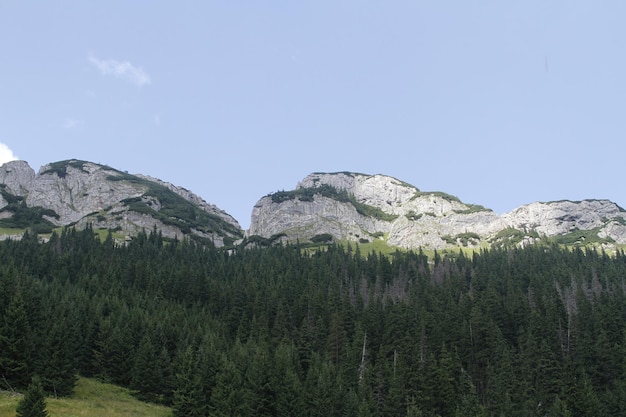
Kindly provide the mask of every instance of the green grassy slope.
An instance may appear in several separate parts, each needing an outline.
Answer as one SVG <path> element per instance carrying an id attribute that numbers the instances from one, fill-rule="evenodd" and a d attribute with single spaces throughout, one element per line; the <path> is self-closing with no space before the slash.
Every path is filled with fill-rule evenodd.
<path id="1" fill-rule="evenodd" d="M 133 397 L 128 390 L 114 385 L 102 383 L 92 379 L 80 378 L 75 389 L 75 393 L 72 397 L 59 399 L 47 398 L 47 409 L 51 417 L 169 417 L 172 413 L 170 408 L 142 402 Z M 0 417 L 14 417 L 16 408 L 20 398 L 4 392 L 0 394 Z"/>

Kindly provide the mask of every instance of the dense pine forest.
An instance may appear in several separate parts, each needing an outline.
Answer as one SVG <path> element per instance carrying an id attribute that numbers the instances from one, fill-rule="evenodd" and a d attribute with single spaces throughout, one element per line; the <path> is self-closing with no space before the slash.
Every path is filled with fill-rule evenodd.
<path id="1" fill-rule="evenodd" d="M 225 250 L 205 247 L 191 241 L 164 241 L 157 232 L 143 233 L 126 245 L 116 246 L 111 236 L 101 240 L 89 227 L 83 231 L 68 229 L 41 244 L 36 235 L 28 234 L 20 241 L 0 241 L 0 390 L 24 390 L 36 374 L 49 396 L 71 396 L 78 374 L 129 387 L 143 400 L 170 405 L 178 416 L 626 416 L 626 256 L 621 252 L 609 255 L 593 249 L 564 249 L 550 245 L 485 250 L 470 256 L 461 252 L 427 257 L 421 252 L 397 252 L 391 255 L 361 253 L 358 246 L 331 245 L 317 252 L 294 245 Z"/>

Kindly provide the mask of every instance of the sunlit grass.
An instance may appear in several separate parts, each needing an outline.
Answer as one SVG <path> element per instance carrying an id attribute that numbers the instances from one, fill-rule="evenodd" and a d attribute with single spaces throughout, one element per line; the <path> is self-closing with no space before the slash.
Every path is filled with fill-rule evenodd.
<path id="1" fill-rule="evenodd" d="M 75 389 L 75 393 L 72 397 L 59 399 L 47 398 L 47 409 L 51 417 L 169 417 L 172 413 L 170 408 L 142 402 L 133 397 L 128 389 L 86 378 L 79 378 Z M 16 408 L 20 398 L 5 392 L 0 395 L 0 417 L 14 417 Z"/>
<path id="2" fill-rule="evenodd" d="M 22 235 L 25 229 L 13 228 L 6 228 L 0 227 L 0 235 L 8 235 L 13 236 Z"/>

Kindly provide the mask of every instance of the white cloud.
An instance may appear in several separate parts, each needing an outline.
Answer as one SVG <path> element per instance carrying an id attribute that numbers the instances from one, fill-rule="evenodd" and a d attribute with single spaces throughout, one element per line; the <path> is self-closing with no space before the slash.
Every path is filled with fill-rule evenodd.
<path id="1" fill-rule="evenodd" d="M 1 165 L 7 162 L 19 159 L 6 144 L 0 143 L 0 165 Z"/>
<path id="2" fill-rule="evenodd" d="M 97 68 L 102 75 L 111 75 L 117 78 L 124 79 L 140 87 L 142 86 L 151 84 L 151 77 L 142 69 L 133 65 L 127 61 L 119 61 L 111 59 L 105 60 L 99 59 L 92 54 L 91 53 L 88 57 L 89 62 Z"/>

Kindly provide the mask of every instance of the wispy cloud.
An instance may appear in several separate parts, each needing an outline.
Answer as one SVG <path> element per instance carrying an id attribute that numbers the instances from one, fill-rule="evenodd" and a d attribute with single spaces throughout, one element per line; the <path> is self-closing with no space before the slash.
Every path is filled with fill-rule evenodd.
<path id="1" fill-rule="evenodd" d="M 0 143 L 0 165 L 1 165 L 7 162 L 19 159 L 7 145 L 3 143 Z"/>
<path id="2" fill-rule="evenodd" d="M 77 128 L 82 125 L 82 122 L 73 118 L 66 118 L 64 122 L 62 123 L 62 127 L 69 130 Z"/>
<path id="3" fill-rule="evenodd" d="M 98 59 L 94 54 L 89 54 L 88 59 L 91 64 L 98 69 L 99 72 L 103 75 L 110 75 L 130 82 L 140 87 L 142 86 L 151 84 L 151 77 L 141 68 L 134 65 L 127 61 L 119 61 L 112 59 Z"/>

